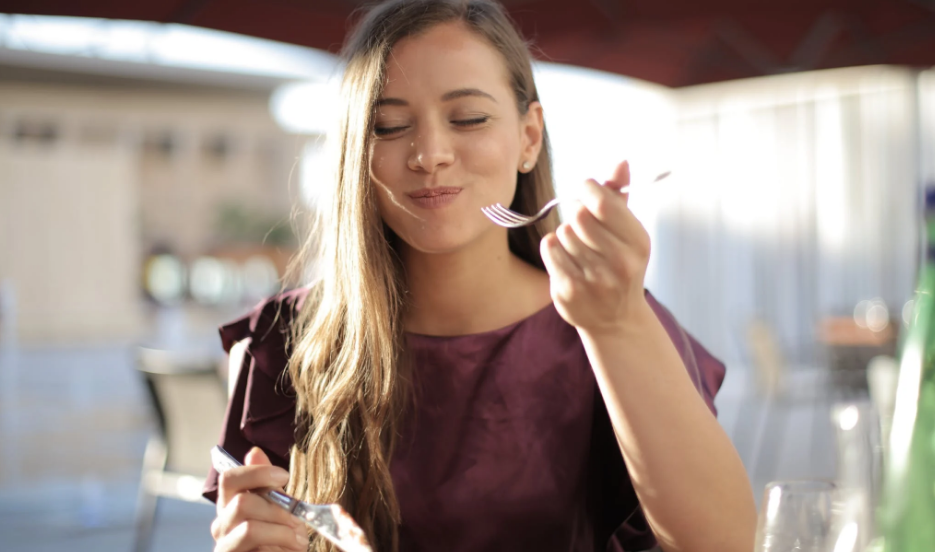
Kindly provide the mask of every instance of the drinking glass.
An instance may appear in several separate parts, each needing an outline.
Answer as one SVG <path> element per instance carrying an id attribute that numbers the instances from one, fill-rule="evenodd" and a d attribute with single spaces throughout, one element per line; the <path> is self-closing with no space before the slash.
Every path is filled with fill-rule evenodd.
<path id="1" fill-rule="evenodd" d="M 882 452 L 879 416 L 870 401 L 836 403 L 832 410 L 832 420 L 836 436 L 837 464 L 837 503 L 832 528 L 834 547 L 829 547 L 829 552 L 853 552 L 865 550 L 875 537 L 876 522 L 874 505 L 879 504 L 882 469 Z"/>
<path id="2" fill-rule="evenodd" d="M 774 481 L 766 486 L 758 522 L 754 552 L 826 552 L 831 530 L 836 488 L 834 482 L 821 480 Z"/>

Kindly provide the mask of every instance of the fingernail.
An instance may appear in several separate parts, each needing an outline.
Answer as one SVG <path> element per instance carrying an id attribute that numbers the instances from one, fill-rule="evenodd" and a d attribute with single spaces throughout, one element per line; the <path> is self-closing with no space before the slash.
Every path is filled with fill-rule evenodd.
<path id="1" fill-rule="evenodd" d="M 308 543 L 308 536 L 304 529 L 297 529 L 296 535 L 297 543 L 303 547 L 306 547 Z"/>

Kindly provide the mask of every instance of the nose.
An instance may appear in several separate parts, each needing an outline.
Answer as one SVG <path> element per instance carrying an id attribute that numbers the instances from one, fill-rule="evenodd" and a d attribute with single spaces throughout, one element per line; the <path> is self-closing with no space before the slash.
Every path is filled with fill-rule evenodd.
<path id="1" fill-rule="evenodd" d="M 408 161 L 408 167 L 414 171 L 423 171 L 430 174 L 443 167 L 451 164 L 454 159 L 454 151 L 450 140 L 444 129 L 423 127 L 418 133 L 410 145 L 410 155 Z"/>

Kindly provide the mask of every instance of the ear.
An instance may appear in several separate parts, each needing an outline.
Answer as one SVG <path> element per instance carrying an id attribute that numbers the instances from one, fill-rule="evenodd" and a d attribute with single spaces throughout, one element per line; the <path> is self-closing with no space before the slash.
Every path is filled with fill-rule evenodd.
<path id="1" fill-rule="evenodd" d="M 520 155 L 520 159 L 517 160 L 517 170 L 521 172 L 528 172 L 536 163 L 543 144 L 544 126 L 543 110 L 541 105 L 538 101 L 530 102 L 529 107 L 525 115 L 521 116 L 520 122 L 520 126 L 522 145 Z M 530 165 L 530 169 L 523 171 L 523 163 L 527 161 Z"/>

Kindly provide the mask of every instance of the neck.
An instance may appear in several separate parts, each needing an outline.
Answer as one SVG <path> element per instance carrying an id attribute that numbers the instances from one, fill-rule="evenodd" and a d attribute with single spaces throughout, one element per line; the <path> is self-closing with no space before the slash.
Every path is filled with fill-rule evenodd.
<path id="1" fill-rule="evenodd" d="M 440 254 L 427 254 L 405 247 L 401 254 L 405 265 L 409 296 L 405 323 L 407 331 L 431 335 L 465 335 L 493 330 L 510 324 L 528 316 L 550 303 L 547 275 L 509 252 L 505 231 L 492 232 L 455 252 Z"/>

